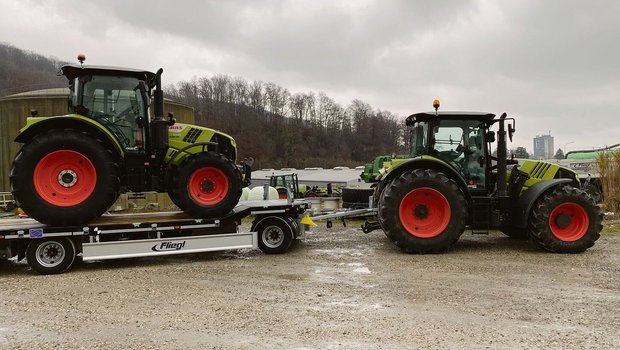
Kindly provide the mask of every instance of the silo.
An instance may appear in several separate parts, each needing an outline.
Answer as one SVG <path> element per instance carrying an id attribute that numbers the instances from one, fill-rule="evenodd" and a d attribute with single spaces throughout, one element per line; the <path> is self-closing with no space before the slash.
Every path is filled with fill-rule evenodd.
<path id="1" fill-rule="evenodd" d="M 25 124 L 26 118 L 32 109 L 37 109 L 39 116 L 48 116 L 63 115 L 68 113 L 68 102 L 69 88 L 56 88 L 51 89 L 39 90 L 0 97 L 0 192 L 5 192 L 10 191 L 9 176 L 12 161 L 15 155 L 21 146 L 13 141 L 19 132 L 19 131 Z M 178 122 L 194 124 L 194 112 L 193 108 L 165 98 L 164 103 L 164 113 L 173 112 Z"/>

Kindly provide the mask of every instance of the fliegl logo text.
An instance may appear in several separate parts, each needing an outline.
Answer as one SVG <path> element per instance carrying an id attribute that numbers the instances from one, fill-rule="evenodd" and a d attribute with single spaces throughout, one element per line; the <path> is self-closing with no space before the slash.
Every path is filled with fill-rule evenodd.
<path id="1" fill-rule="evenodd" d="M 152 248 L 153 251 L 171 251 L 180 250 L 185 246 L 186 242 L 186 241 L 181 242 L 177 242 L 165 241 L 167 242 L 162 242 L 155 245 Z"/>

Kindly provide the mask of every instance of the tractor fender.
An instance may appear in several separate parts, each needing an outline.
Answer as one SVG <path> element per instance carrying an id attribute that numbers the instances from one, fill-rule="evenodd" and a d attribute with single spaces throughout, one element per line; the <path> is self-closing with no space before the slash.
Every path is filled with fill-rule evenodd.
<path id="1" fill-rule="evenodd" d="M 386 174 L 381 178 L 381 182 L 388 183 L 406 171 L 422 168 L 432 169 L 443 173 L 451 179 L 455 181 L 457 185 L 462 191 L 468 202 L 472 199 L 467 187 L 465 179 L 447 163 L 441 159 L 430 156 L 420 156 L 401 163 L 395 166 Z"/>
<path id="2" fill-rule="evenodd" d="M 102 125 L 94 120 L 75 114 L 55 117 L 31 117 L 27 118 L 27 122 L 15 139 L 15 142 L 24 143 L 28 142 L 37 135 L 52 129 L 74 129 L 80 131 L 86 131 L 97 137 L 109 146 L 118 158 L 124 158 L 124 150 L 116 138 L 111 133 L 111 132 Z"/>
<path id="3" fill-rule="evenodd" d="M 539 198 L 547 192 L 556 187 L 563 184 L 570 184 L 575 180 L 568 178 L 561 178 L 559 179 L 553 179 L 539 182 L 528 188 L 517 200 L 511 211 L 511 219 L 512 225 L 519 228 L 526 228 L 529 215 L 534 204 Z"/>

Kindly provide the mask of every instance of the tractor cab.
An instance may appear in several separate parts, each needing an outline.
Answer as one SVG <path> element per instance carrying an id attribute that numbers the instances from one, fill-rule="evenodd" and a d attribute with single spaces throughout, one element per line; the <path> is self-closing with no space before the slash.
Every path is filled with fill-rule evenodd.
<path id="1" fill-rule="evenodd" d="M 292 191 L 293 198 L 302 198 L 302 193 L 300 192 L 300 188 L 297 174 L 292 173 L 290 174 L 272 175 L 270 178 L 270 186 L 275 188 L 278 192 L 280 199 L 286 199 L 288 196 L 288 190 Z"/>
<path id="2" fill-rule="evenodd" d="M 486 131 L 496 115 L 485 113 L 463 112 L 439 112 L 435 113 L 420 113 L 412 115 L 407 118 L 407 125 L 410 129 L 410 159 L 422 156 L 431 156 L 438 159 L 449 166 L 464 179 L 470 190 L 485 190 L 487 182 L 486 173 L 490 163 L 487 162 L 489 151 L 487 146 Z"/>
<path id="3" fill-rule="evenodd" d="M 148 136 L 148 107 L 150 103 L 150 92 L 154 85 L 155 74 L 150 72 L 123 68 L 73 65 L 62 66 L 62 72 L 68 79 L 70 84 L 69 107 L 70 112 L 96 121 L 105 127 L 128 153 L 144 153 L 145 141 Z"/>

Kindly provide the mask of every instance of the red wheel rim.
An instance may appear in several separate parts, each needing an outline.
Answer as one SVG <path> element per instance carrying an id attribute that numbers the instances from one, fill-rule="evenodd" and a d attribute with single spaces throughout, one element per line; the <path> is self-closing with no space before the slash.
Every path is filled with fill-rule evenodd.
<path id="1" fill-rule="evenodd" d="M 399 207 L 399 216 L 401 224 L 412 236 L 420 238 L 430 238 L 438 236 L 445 230 L 449 223 L 451 215 L 451 209 L 448 201 L 443 194 L 434 189 L 426 187 L 422 187 L 413 190 L 406 194 L 402 200 Z"/>
<path id="2" fill-rule="evenodd" d="M 549 226 L 552 234 L 560 240 L 568 242 L 573 242 L 583 237 L 586 233 L 589 226 L 589 218 L 585 209 L 580 205 L 576 203 L 562 203 L 553 209 L 549 217 Z"/>
<path id="3" fill-rule="evenodd" d="M 96 186 L 97 180 L 97 176 L 95 168 L 91 161 L 85 156 L 78 152 L 70 150 L 58 150 L 47 155 L 40 160 L 34 169 L 33 180 L 35 190 L 40 197 L 48 203 L 56 206 L 65 207 L 75 206 L 83 202 L 90 197 Z"/>
<path id="4" fill-rule="evenodd" d="M 228 179 L 222 170 L 214 167 L 204 167 L 195 171 L 191 176 L 189 180 L 189 193 L 192 199 L 196 202 L 203 205 L 215 205 L 221 202 L 226 196 L 228 192 Z"/>

